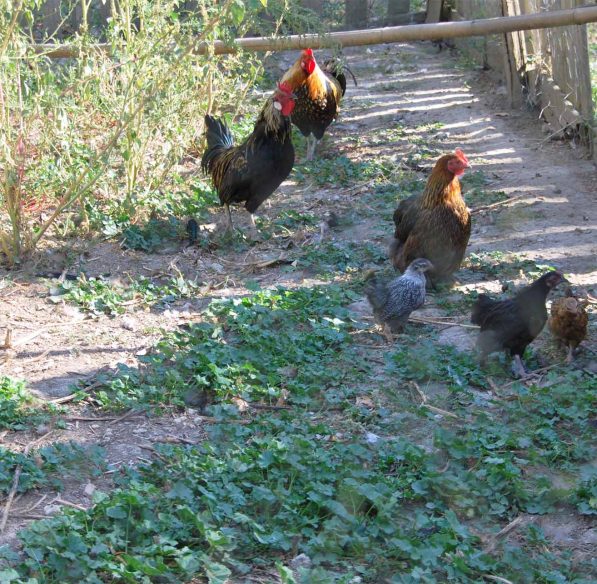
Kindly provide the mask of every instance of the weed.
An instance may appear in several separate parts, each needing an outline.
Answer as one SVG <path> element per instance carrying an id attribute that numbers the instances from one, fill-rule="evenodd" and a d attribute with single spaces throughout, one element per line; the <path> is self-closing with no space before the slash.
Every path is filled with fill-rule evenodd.
<path id="1" fill-rule="evenodd" d="M 0 379 L 0 428 L 22 429 L 27 416 L 31 409 L 30 407 L 33 402 L 33 398 L 26 388 L 25 382 L 10 378 L 3 375 Z"/>
<path id="2" fill-rule="evenodd" d="M 349 292 L 342 292 L 337 288 L 289 291 L 283 289 L 258 293 L 242 299 L 211 303 L 206 315 L 211 321 L 191 326 L 188 330 L 171 334 L 162 341 L 151 355 L 142 358 L 143 367 L 139 370 L 124 367 L 96 396 L 104 408 L 122 408 L 137 404 L 153 405 L 170 404 L 181 406 L 192 396 L 201 402 L 226 401 L 236 398 L 252 401 L 274 402 L 289 393 L 294 403 L 303 403 L 318 397 L 313 391 L 316 378 L 318 389 L 330 385 L 328 399 L 332 399 L 338 383 L 355 369 L 346 362 L 347 370 L 340 374 L 337 363 L 331 367 L 337 347 L 348 340 L 347 331 L 350 325 L 345 312 L 339 308 L 341 300 L 351 296 Z"/>

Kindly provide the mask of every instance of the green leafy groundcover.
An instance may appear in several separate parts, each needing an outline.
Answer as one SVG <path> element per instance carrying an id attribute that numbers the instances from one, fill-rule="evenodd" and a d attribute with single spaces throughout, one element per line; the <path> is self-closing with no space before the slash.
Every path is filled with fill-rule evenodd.
<path id="1" fill-rule="evenodd" d="M 367 428 L 352 407 L 357 389 L 370 373 L 355 352 L 353 324 L 344 307 L 354 296 L 332 285 L 310 289 L 260 291 L 246 298 L 211 303 L 205 322 L 166 336 L 138 370 L 122 369 L 98 397 L 105 407 L 183 405 L 186 391 L 209 391 L 212 398 L 211 414 L 216 418 L 205 443 L 187 447 L 159 446 L 154 463 L 125 471 L 112 494 L 99 494 L 89 511 L 67 510 L 52 518 L 34 523 L 21 533 L 22 556 L 4 549 L 0 558 L 0 582 L 47 584 L 75 582 L 181 583 L 199 575 L 212 583 L 240 582 L 255 568 L 270 574 L 277 568 L 282 582 L 291 583 L 295 577 L 286 566 L 297 553 L 308 554 L 313 564 L 295 576 L 302 583 L 424 583 L 443 582 L 482 583 L 494 576 L 515 582 L 588 584 L 591 569 L 549 548 L 539 528 L 521 529 L 519 546 L 504 545 L 491 552 L 478 533 L 494 533 L 520 513 L 545 513 L 557 497 L 587 515 L 594 511 L 595 490 L 592 475 L 567 493 L 554 493 L 548 480 L 528 471 L 530 464 L 575 464 L 595 458 L 589 440 L 596 387 L 580 373 L 570 382 L 523 390 L 516 401 L 494 408 L 470 408 L 470 384 L 479 383 L 481 373 L 471 356 L 419 343 L 424 360 L 414 358 L 417 347 L 400 347 L 388 357 L 388 373 L 396 380 L 447 378 L 449 390 L 468 404 L 457 411 L 468 419 L 465 425 L 433 420 L 412 402 L 403 405 L 435 439 L 424 448 L 403 437 L 400 419 L 370 419 Z M 227 403 L 235 396 L 262 403 L 280 398 L 285 390 L 291 409 L 254 416 L 247 425 Z M 450 368 L 436 370 L 425 365 L 451 361 Z M 330 405 L 339 413 L 330 417 Z"/>
<path id="2" fill-rule="evenodd" d="M 349 442 L 338 441 L 336 432 L 305 415 L 286 415 L 278 419 L 261 418 L 248 425 L 238 424 L 232 416 L 221 409 L 222 421 L 212 428 L 209 442 L 193 448 L 165 445 L 159 449 L 159 460 L 122 476 L 119 489 L 109 495 L 100 495 L 89 512 L 68 510 L 58 517 L 34 523 L 20 535 L 28 558 L 15 571 L 0 572 L 5 581 L 11 573 L 35 579 L 28 582 L 181 582 L 199 573 L 214 583 L 223 583 L 232 575 L 239 579 L 256 564 L 288 559 L 300 551 L 306 553 L 320 568 L 303 573 L 303 582 L 348 582 L 358 574 L 368 582 L 483 582 L 482 573 L 516 576 L 516 582 L 575 582 L 570 561 L 553 556 L 538 544 L 536 550 L 506 549 L 500 558 L 484 553 L 482 543 L 429 486 L 442 475 L 437 463 L 421 449 L 399 438 L 370 444 L 362 437 Z M 547 561 L 554 578 L 535 579 Z"/>

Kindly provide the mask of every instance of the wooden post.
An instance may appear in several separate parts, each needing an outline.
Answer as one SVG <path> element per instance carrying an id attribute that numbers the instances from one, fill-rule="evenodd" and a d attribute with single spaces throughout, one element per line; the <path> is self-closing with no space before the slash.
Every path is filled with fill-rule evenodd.
<path id="1" fill-rule="evenodd" d="M 524 56 L 521 45 L 519 41 L 518 32 L 510 33 L 504 35 L 505 60 L 504 73 L 508 89 L 510 102 L 510 107 L 518 107 L 522 105 L 523 97 L 523 78 L 525 70 Z M 504 16 L 515 16 L 520 15 L 520 7 L 517 0 L 502 0 L 502 8 Z"/>

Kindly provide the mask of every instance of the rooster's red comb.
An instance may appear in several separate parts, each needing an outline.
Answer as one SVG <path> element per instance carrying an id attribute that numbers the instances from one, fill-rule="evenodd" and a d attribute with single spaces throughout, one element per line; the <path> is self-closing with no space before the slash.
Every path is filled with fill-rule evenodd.
<path id="1" fill-rule="evenodd" d="M 294 97 L 294 96 L 291 85 L 287 82 L 282 82 L 277 84 L 277 89 L 280 93 L 284 94 L 289 97 Z"/>
<path id="2" fill-rule="evenodd" d="M 303 50 L 303 56 L 309 57 L 312 58 L 314 57 L 313 50 L 310 48 L 308 48 Z"/>

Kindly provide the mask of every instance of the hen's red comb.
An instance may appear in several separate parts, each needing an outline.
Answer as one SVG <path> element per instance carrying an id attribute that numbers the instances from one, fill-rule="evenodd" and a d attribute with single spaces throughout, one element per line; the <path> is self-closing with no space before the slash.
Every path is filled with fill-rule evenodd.
<path id="1" fill-rule="evenodd" d="M 458 147 L 455 151 L 455 155 L 463 162 L 467 164 L 468 164 L 468 160 L 463 151 L 459 148 Z"/>

